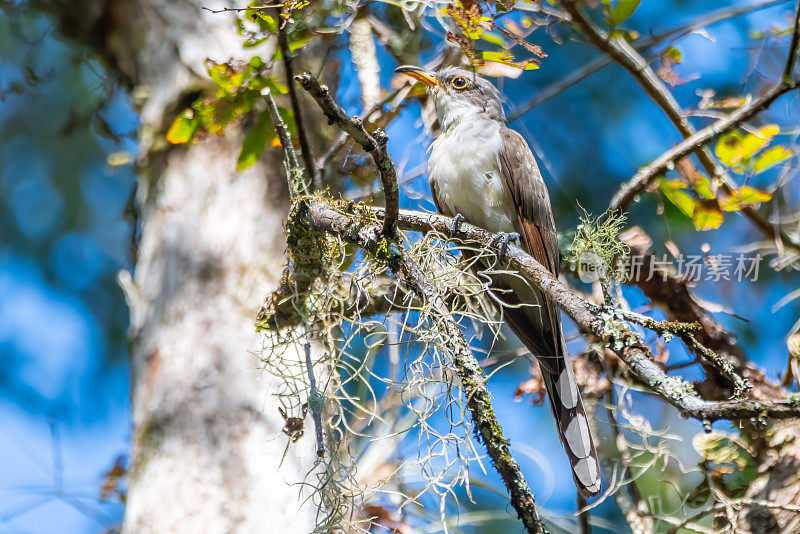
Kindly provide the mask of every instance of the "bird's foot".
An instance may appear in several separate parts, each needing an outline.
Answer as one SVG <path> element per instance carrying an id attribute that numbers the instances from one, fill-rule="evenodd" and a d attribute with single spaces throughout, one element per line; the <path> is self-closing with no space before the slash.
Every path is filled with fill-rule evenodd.
<path id="1" fill-rule="evenodd" d="M 452 220 L 452 223 L 450 229 L 452 234 L 456 234 L 460 232 L 461 225 L 465 220 L 464 216 L 459 213 L 456 213 Z"/>
<path id="2" fill-rule="evenodd" d="M 498 257 L 500 261 L 504 261 L 507 255 L 509 242 L 513 241 L 520 245 L 520 237 L 519 233 L 513 232 L 512 233 L 498 232 L 492 240 L 492 244 L 498 246 L 499 250 Z"/>

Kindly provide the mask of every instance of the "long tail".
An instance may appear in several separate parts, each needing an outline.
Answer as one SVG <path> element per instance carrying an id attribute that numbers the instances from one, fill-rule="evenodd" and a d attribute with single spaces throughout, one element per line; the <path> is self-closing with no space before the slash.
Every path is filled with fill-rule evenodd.
<path id="1" fill-rule="evenodd" d="M 586 415 L 562 334 L 557 310 L 550 303 L 544 305 L 548 312 L 535 317 L 523 308 L 506 308 L 504 312 L 506 320 L 512 330 L 538 360 L 553 414 L 556 420 L 560 439 L 570 461 L 574 480 L 579 491 L 585 496 L 589 497 L 598 495 L 601 489 L 601 473 L 593 440 Z M 548 323 L 554 329 L 543 332 L 541 322 Z M 546 318 L 543 322 L 542 315 Z"/>
<path id="2" fill-rule="evenodd" d="M 557 422 L 560 439 L 570 461 L 574 480 L 579 491 L 585 496 L 597 496 L 601 489 L 601 477 L 597 455 L 580 394 L 577 388 L 571 365 L 567 357 L 566 364 L 559 374 L 552 373 L 541 365 L 543 378 L 547 391 L 552 411 Z"/>

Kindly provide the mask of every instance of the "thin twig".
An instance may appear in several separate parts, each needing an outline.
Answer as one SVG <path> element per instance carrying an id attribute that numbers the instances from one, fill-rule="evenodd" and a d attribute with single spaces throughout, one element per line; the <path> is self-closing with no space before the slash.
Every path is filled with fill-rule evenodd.
<path id="1" fill-rule="evenodd" d="M 268 87 L 261 92 L 267 105 L 267 109 L 270 115 L 272 122 L 284 151 L 288 185 L 289 187 L 290 197 L 295 197 L 300 194 L 308 194 L 308 183 L 303 179 L 304 173 L 303 165 L 299 161 L 293 146 L 291 135 L 280 115 L 276 104 Z"/>
<path id="2" fill-rule="evenodd" d="M 311 357 L 311 344 L 307 341 L 304 346 L 306 367 L 309 381 L 309 393 L 308 402 L 315 428 L 316 446 L 316 452 L 318 457 L 323 457 L 325 452 L 322 422 L 322 412 L 324 408 L 324 399 L 317 390 Z"/>
<path id="3" fill-rule="evenodd" d="M 345 145 L 350 137 L 347 133 L 342 132 L 323 156 L 319 158 L 316 164 L 317 172 L 320 174 L 336 155 Z M 366 123 L 374 122 L 371 118 L 373 114 L 380 110 L 389 102 L 393 100 L 403 91 L 411 88 L 412 84 L 409 82 L 404 82 L 401 86 L 386 95 L 372 106 L 365 114 L 363 120 Z"/>
<path id="4" fill-rule="evenodd" d="M 299 139 L 298 140 L 301 152 L 305 165 L 305 170 L 311 180 L 311 184 L 316 188 L 321 188 L 321 183 L 319 185 L 313 157 L 303 119 L 302 112 L 296 88 L 294 84 L 294 73 L 292 64 L 293 58 L 289 45 L 284 25 L 280 19 L 280 10 L 276 9 L 275 11 L 278 24 L 278 41 L 284 67 L 290 101 Z"/>
<path id="5" fill-rule="evenodd" d="M 760 96 L 749 103 L 735 110 L 725 117 L 698 131 L 674 147 L 666 151 L 648 165 L 637 172 L 631 180 L 622 185 L 614 196 L 609 206 L 609 212 L 615 212 L 624 211 L 630 203 L 658 177 L 673 167 L 677 161 L 687 156 L 705 144 L 722 134 L 732 129 L 767 108 L 781 96 L 795 89 L 800 86 L 800 82 L 794 81 L 787 84 L 780 83 L 772 87 Z M 786 240 L 797 248 L 798 246 L 787 235 Z M 770 222 L 766 222 L 773 228 Z"/>
<path id="6" fill-rule="evenodd" d="M 399 187 L 397 181 L 396 168 L 388 153 L 387 146 L 388 139 L 386 135 L 381 129 L 377 129 L 371 134 L 366 131 L 362 120 L 357 117 L 351 118 L 333 99 L 327 86 L 322 85 L 310 72 L 296 77 L 301 86 L 314 98 L 331 124 L 336 124 L 346 132 L 370 154 L 379 171 L 385 198 L 386 214 L 383 223 L 382 234 L 388 237 L 394 236 L 396 220 L 399 207 Z"/>
<path id="7" fill-rule="evenodd" d="M 658 321 L 646 316 L 627 310 L 615 310 L 627 320 L 645 327 L 663 336 L 666 332 L 679 337 L 692 352 L 709 364 L 734 385 L 734 398 L 740 398 L 744 393 L 752 388 L 747 380 L 738 375 L 730 361 L 704 346 L 697 340 L 696 333 L 703 330 L 699 323 L 687 323 L 672 321 Z"/>
<path id="8" fill-rule="evenodd" d="M 282 8 L 284 4 L 275 4 L 273 5 L 268 5 L 254 6 L 243 8 L 235 8 L 227 7 L 215 9 L 210 8 L 203 6 L 202 9 L 210 12 L 215 14 L 219 13 L 228 12 L 258 11 L 270 9 Z"/>

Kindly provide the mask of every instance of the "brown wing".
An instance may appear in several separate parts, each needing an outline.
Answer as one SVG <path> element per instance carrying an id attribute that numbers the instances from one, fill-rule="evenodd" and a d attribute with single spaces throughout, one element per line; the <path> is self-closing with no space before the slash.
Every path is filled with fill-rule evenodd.
<path id="1" fill-rule="evenodd" d="M 561 330 L 559 310 L 540 292 L 531 290 L 530 294 L 515 295 L 518 302 L 535 300 L 545 308 L 542 312 L 528 307 L 510 307 L 503 310 L 506 320 L 513 331 L 538 359 L 551 407 L 558 426 L 560 438 L 571 464 L 574 479 L 579 490 L 588 497 L 600 492 L 600 470 L 591 434 Z M 531 150 L 520 134 L 505 127 L 501 132 L 503 147 L 500 157 L 501 173 L 511 193 L 518 217 L 518 225 L 523 248 L 557 277 L 560 261 L 555 225 L 548 193 Z"/>
<path id="2" fill-rule="evenodd" d="M 518 225 L 523 248 L 557 277 L 560 265 L 560 255 L 557 242 L 557 235 L 548 192 L 544 183 L 532 152 L 520 134 L 505 127 L 501 132 L 503 147 L 500 157 L 501 171 L 506 184 L 511 193 L 518 217 Z M 562 356 L 566 354 L 561 338 L 560 318 L 558 310 L 549 302 L 546 307 L 545 320 L 539 332 L 549 351 L 538 356 Z M 549 357 L 543 364 L 550 367 Z"/>

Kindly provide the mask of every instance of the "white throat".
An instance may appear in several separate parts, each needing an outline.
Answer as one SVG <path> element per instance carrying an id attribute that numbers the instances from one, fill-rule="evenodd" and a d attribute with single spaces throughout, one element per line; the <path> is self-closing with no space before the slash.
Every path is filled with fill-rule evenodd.
<path id="1" fill-rule="evenodd" d="M 466 98 L 454 98 L 445 94 L 445 90 L 436 86 L 433 91 L 434 102 L 440 127 L 443 132 L 465 119 L 475 120 L 482 109 L 475 105 Z"/>

